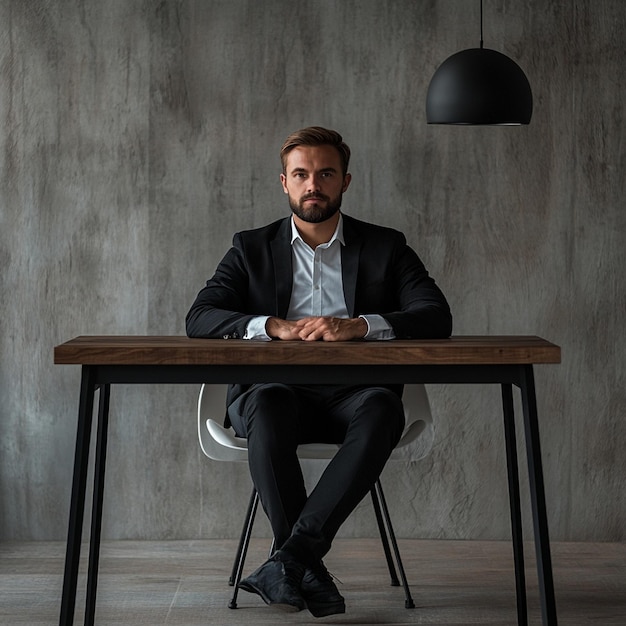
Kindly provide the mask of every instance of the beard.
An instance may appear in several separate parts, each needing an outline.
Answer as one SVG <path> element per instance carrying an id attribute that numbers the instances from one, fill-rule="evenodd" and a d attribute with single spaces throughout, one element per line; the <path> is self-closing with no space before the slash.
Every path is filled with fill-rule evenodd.
<path id="1" fill-rule="evenodd" d="M 321 223 L 333 217 L 340 209 L 342 202 L 342 194 L 340 193 L 336 198 L 332 199 L 329 197 L 318 193 L 316 194 L 307 194 L 298 200 L 296 200 L 289 195 L 289 204 L 292 211 L 297 217 L 306 222 L 311 223 Z M 305 201 L 312 198 L 319 199 L 321 203 L 309 203 L 305 206 Z"/>

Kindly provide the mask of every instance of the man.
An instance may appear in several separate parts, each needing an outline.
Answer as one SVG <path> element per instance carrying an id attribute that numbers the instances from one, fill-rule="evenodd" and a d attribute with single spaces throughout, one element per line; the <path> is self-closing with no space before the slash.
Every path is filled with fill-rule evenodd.
<path id="1" fill-rule="evenodd" d="M 340 213 L 342 198 L 352 179 L 347 170 L 351 151 L 337 132 L 314 126 L 289 135 L 281 150 L 282 170 L 280 178 L 293 214 L 264 227 L 235 234 L 232 246 L 190 309 L 185 323 L 189 337 L 261 340 L 318 341 L 376 340 L 449 337 L 453 321 L 445 298 L 400 232 L 361 221 Z M 250 474 L 271 524 L 278 549 L 271 558 L 240 584 L 242 589 L 259 594 L 265 602 L 288 611 L 306 608 L 316 617 L 345 612 L 345 603 L 322 561 L 342 523 L 371 489 L 401 436 L 404 425 L 400 386 L 361 386 L 316 385 L 313 379 L 310 385 L 291 386 L 280 384 L 230 385 L 227 418 L 239 436 L 248 438 Z M 309 442 L 332 442 L 342 444 L 308 497 L 296 453 L 297 445 Z"/>

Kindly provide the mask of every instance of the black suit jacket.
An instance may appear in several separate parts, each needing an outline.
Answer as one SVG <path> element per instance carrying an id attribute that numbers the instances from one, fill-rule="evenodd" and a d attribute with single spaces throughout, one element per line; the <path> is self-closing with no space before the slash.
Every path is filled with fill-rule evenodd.
<path id="1" fill-rule="evenodd" d="M 364 222 L 343 214 L 343 231 L 345 243 L 341 251 L 343 286 L 347 309 L 351 317 L 367 314 L 380 314 L 391 325 L 397 339 L 444 338 L 451 336 L 452 318 L 447 301 L 415 252 L 408 246 L 404 235 L 396 230 Z M 218 266 L 214 275 L 200 292 L 186 317 L 186 329 L 189 337 L 217 338 L 240 338 L 244 336 L 249 320 L 255 316 L 264 315 L 286 318 L 292 287 L 291 222 L 289 216 L 264 227 L 235 234 L 232 246 Z M 235 385 L 229 389 L 228 402 L 232 402 L 246 387 Z"/>

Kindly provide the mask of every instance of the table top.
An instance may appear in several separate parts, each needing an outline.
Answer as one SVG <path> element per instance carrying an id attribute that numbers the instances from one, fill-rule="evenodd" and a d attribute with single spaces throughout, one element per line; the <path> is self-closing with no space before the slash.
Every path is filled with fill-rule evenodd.
<path id="1" fill-rule="evenodd" d="M 507 365 L 560 363 L 561 355 L 560 347 L 544 339 L 534 336 L 455 336 L 450 339 L 330 342 L 319 341 L 315 342 L 280 341 L 263 342 L 228 339 L 191 339 L 184 336 L 81 336 L 54 347 L 54 364 L 106 365 L 372 365 L 437 365 L 498 364 Z"/>

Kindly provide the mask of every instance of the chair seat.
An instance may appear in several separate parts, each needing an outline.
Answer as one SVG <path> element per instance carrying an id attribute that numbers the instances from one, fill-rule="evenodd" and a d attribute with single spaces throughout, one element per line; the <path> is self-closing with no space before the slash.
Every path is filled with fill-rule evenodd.
<path id="1" fill-rule="evenodd" d="M 202 385 L 198 402 L 198 434 L 201 447 L 207 457 L 220 461 L 247 461 L 247 442 L 245 438 L 237 437 L 233 429 L 225 427 L 213 418 L 224 413 L 226 388 L 218 385 L 210 386 Z M 427 455 L 430 451 L 434 437 L 434 430 L 428 397 L 423 385 L 406 385 L 403 397 L 406 423 L 402 436 L 391 456 L 391 460 L 415 461 Z M 310 443 L 299 446 L 298 455 L 301 459 L 328 460 L 333 457 L 339 446 L 335 444 Z"/>
<path id="2" fill-rule="evenodd" d="M 227 460 L 247 461 L 247 440 L 237 436 L 232 428 L 226 428 L 214 420 L 210 418 L 205 421 L 207 429 L 214 441 L 227 450 L 231 451 L 232 457 Z M 335 454 L 339 446 L 336 444 L 312 443 L 310 444 L 304 444 L 298 447 L 298 457 L 305 459 L 331 459 Z"/>

